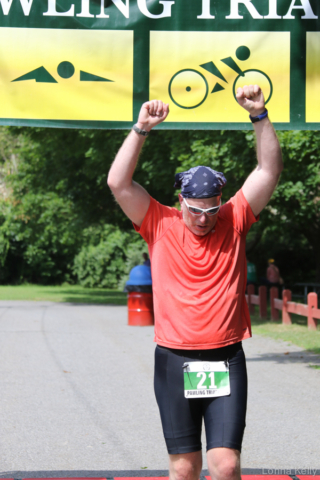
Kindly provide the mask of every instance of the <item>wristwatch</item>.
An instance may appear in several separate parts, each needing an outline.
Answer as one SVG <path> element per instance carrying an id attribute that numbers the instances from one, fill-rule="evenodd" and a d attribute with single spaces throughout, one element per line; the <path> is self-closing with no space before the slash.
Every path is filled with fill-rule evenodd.
<path id="1" fill-rule="evenodd" d="M 256 122 L 260 121 L 268 116 L 268 111 L 266 108 L 265 111 L 261 114 L 257 116 L 253 117 L 250 114 L 249 117 L 252 123 L 256 123 Z"/>
<path id="2" fill-rule="evenodd" d="M 133 125 L 132 129 L 137 133 L 144 136 L 148 136 L 150 132 L 140 129 L 136 124 L 134 125 Z"/>

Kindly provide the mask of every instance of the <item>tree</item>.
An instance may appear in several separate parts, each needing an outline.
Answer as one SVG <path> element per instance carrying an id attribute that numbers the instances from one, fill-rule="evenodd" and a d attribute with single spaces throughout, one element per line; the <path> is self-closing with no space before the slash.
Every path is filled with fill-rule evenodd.
<path id="1" fill-rule="evenodd" d="M 104 225 L 110 224 L 132 231 L 132 226 L 115 202 L 107 185 L 107 176 L 111 163 L 127 132 L 119 131 L 102 131 L 26 128 L 13 128 L 3 131 L 3 147 L 10 143 L 11 137 L 20 139 L 15 145 L 14 155 L 21 158 L 18 168 L 5 177 L 5 187 L 11 194 L 2 198 L 0 218 L 0 256 L 3 267 L 0 272 L 1 282 L 15 282 L 28 281 L 46 283 L 56 283 L 72 277 L 73 273 L 79 273 L 80 269 L 73 269 L 73 262 L 80 250 L 84 252 L 81 259 L 90 252 L 107 251 Z M 162 132 L 155 132 L 153 144 L 146 144 L 137 173 L 155 196 L 170 204 L 172 200 L 172 179 L 168 184 L 167 173 L 173 178 L 176 165 L 170 161 L 170 137 Z M 88 239 L 87 232 L 92 231 L 95 240 Z M 120 264 L 118 276 L 123 274 L 123 268 Z M 163 168 L 163 160 L 167 163 L 167 167 Z M 122 258 L 120 263 L 126 261 Z"/>
<path id="2" fill-rule="evenodd" d="M 124 216 L 114 201 L 111 193 L 107 185 L 107 175 L 112 162 L 128 131 L 82 130 L 32 128 L 21 128 L 11 127 L 11 133 L 23 135 L 24 141 L 17 150 L 24 160 L 21 164 L 19 170 L 10 182 L 16 197 L 21 197 L 29 191 L 36 193 L 55 191 L 59 196 L 71 200 L 84 226 L 99 223 L 114 223 L 126 229 L 131 228 L 131 224 Z M 178 162 L 172 158 L 171 151 L 174 145 L 175 132 L 159 132 L 152 132 L 151 141 L 147 141 L 142 153 L 136 173 L 136 179 L 146 186 L 150 194 L 171 205 L 173 198 L 172 188 L 174 173 Z"/>
<path id="3" fill-rule="evenodd" d="M 304 238 L 311 248 L 310 254 L 315 267 L 315 281 L 320 283 L 320 168 L 319 155 L 320 131 L 286 131 L 279 133 L 285 165 L 281 180 L 270 204 L 270 210 L 273 214 L 274 226 L 280 231 L 285 229 L 290 238 Z"/>
<path id="4" fill-rule="evenodd" d="M 13 262 L 28 274 L 28 278 L 38 279 L 40 264 L 36 264 L 36 256 L 45 265 L 44 272 L 51 272 L 46 278 L 57 281 L 72 271 L 72 260 L 82 247 L 89 244 L 83 232 L 91 228 L 97 232 L 102 232 L 105 224 L 117 225 L 124 231 L 132 230 L 132 226 L 116 204 L 106 183 L 108 171 L 116 153 L 127 134 L 123 131 L 22 128 L 13 127 L 4 129 L 6 141 L 0 136 L 0 150 L 7 152 L 2 166 L 14 155 L 16 168 L 12 164 L 5 178 L 5 188 L 10 194 L 2 204 L 0 224 L 0 248 L 4 270 Z M 286 277 L 293 281 L 310 280 L 316 263 L 317 279 L 320 271 L 319 244 L 319 168 L 317 156 L 320 132 L 278 132 L 283 151 L 285 168 L 276 191 L 268 206 L 261 215 L 261 219 L 250 231 L 247 242 L 247 253 L 257 264 L 262 276 L 267 258 L 275 257 Z M 168 131 L 158 130 L 151 133 L 144 146 L 135 175 L 135 180 L 142 184 L 154 198 L 167 205 L 176 205 L 178 192 L 173 189 L 174 174 L 196 165 L 204 164 L 224 173 L 228 182 L 223 191 L 224 202 L 239 189 L 256 164 L 255 139 L 252 131 Z M 102 240 L 97 233 L 96 246 Z M 54 277 L 54 264 L 59 273 Z M 49 255 L 50 261 L 45 259 L 45 252 Z"/>
<path id="5" fill-rule="evenodd" d="M 285 167 L 276 190 L 266 209 L 262 212 L 260 220 L 250 231 L 247 241 L 247 255 L 254 259 L 259 264 L 260 274 L 265 268 L 267 257 L 276 255 L 286 276 L 291 284 L 300 281 L 310 281 L 313 275 L 315 281 L 320 282 L 320 169 L 318 149 L 320 138 L 320 132 L 306 131 L 281 131 L 278 135 L 282 149 Z M 227 199 L 237 191 L 256 164 L 256 157 L 254 137 L 253 132 L 229 131 L 220 132 L 197 132 L 193 134 L 190 143 L 191 154 L 183 153 L 179 155 L 179 172 L 196 165 L 205 164 L 216 170 L 224 172 L 228 182 L 223 191 L 223 198 Z"/>

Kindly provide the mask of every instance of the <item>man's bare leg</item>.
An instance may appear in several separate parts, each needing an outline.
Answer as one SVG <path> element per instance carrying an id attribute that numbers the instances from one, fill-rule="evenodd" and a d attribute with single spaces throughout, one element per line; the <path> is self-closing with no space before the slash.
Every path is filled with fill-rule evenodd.
<path id="1" fill-rule="evenodd" d="M 169 455 L 169 470 L 170 480 L 198 480 L 201 472 L 202 466 L 202 454 L 201 450 L 196 452 L 181 454 Z"/>
<path id="2" fill-rule="evenodd" d="M 241 480 L 240 457 L 240 452 L 237 450 L 228 448 L 224 448 L 215 448 L 208 450 L 207 455 L 208 467 L 210 474 L 212 480 Z"/>

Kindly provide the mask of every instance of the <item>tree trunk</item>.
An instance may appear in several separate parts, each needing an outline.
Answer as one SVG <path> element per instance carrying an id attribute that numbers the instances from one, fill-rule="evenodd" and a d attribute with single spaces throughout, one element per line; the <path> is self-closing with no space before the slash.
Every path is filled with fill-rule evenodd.
<path id="1" fill-rule="evenodd" d="M 306 238 L 311 246 L 312 246 L 314 258 L 316 272 L 314 281 L 317 283 L 320 283 L 320 228 L 316 223 L 312 225 L 311 226 L 310 230 L 305 229 L 303 233 Z"/>

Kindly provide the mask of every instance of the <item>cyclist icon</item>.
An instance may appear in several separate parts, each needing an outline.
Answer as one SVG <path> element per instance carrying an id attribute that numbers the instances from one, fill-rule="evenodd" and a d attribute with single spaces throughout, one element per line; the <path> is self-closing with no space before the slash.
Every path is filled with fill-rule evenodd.
<path id="1" fill-rule="evenodd" d="M 174 104 L 183 109 L 193 109 L 198 107 L 205 102 L 209 93 L 209 84 L 204 74 L 197 70 L 190 68 L 186 68 L 175 73 L 170 80 L 168 88 L 170 98 Z M 233 95 L 236 101 L 236 91 L 240 80 L 245 78 L 247 84 L 254 83 L 264 84 L 266 86 L 263 89 L 267 95 L 265 105 L 270 101 L 273 91 L 272 81 L 266 73 L 258 69 L 250 69 L 242 70 L 231 56 L 220 60 L 238 74 L 234 81 L 232 89 Z M 222 81 L 228 83 L 216 65 L 212 61 L 199 66 L 220 79 Z M 244 46 L 239 46 L 236 51 L 236 56 L 238 60 L 243 61 L 247 60 L 250 56 L 250 51 L 248 47 Z M 226 88 L 217 81 L 210 93 L 216 93 Z"/>
<path id="2" fill-rule="evenodd" d="M 180 108 L 190 109 L 199 107 L 207 98 L 209 90 L 208 82 L 202 73 L 193 69 L 183 69 L 174 74 L 169 83 L 169 94 L 172 101 Z"/>

